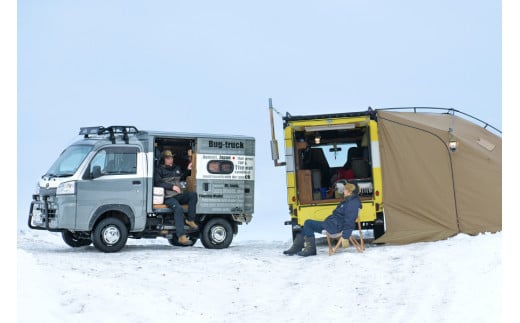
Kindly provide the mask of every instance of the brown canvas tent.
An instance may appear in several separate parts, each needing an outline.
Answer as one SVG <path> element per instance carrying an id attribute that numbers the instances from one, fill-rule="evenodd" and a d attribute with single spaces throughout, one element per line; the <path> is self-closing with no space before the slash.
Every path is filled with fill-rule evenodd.
<path id="1" fill-rule="evenodd" d="M 496 232 L 502 230 L 502 205 L 501 201 L 502 189 L 502 139 L 485 128 L 456 115 L 439 113 L 384 111 L 377 111 L 381 164 L 383 183 L 383 200 L 386 224 L 386 233 L 374 242 L 402 244 L 415 242 L 440 240 L 462 233 L 473 235 L 484 232 Z M 457 141 L 457 151 L 451 152 L 448 146 L 449 140 Z"/>

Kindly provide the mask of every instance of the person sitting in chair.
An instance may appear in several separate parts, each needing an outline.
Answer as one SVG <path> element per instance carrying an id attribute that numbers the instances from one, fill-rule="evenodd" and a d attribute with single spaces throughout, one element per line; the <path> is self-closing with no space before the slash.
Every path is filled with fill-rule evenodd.
<path id="1" fill-rule="evenodd" d="M 309 219 L 305 221 L 302 231 L 296 234 L 293 244 L 289 249 L 282 253 L 289 255 L 297 254 L 304 257 L 317 255 L 314 232 L 321 233 L 324 229 L 331 234 L 335 234 L 341 232 L 344 239 L 348 240 L 352 232 L 356 227 L 356 221 L 359 210 L 362 206 L 359 198 L 356 192 L 356 185 L 345 181 L 339 181 L 336 185 L 336 189 L 338 193 L 343 194 L 344 198 L 338 205 L 331 215 L 330 215 L 323 221 L 318 221 Z"/>

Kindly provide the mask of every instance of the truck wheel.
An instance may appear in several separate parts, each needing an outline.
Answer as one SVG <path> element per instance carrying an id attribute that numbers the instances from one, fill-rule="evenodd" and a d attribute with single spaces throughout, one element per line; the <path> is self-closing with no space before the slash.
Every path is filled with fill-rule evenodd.
<path id="1" fill-rule="evenodd" d="M 169 239 L 168 240 L 171 245 L 176 246 L 187 247 L 192 246 L 197 242 L 198 238 L 198 234 L 187 234 L 188 237 L 192 242 L 193 243 L 189 245 L 185 245 L 178 242 L 178 238 L 175 234 L 173 238 Z"/>
<path id="2" fill-rule="evenodd" d="M 231 244 L 233 237 L 233 230 L 231 225 L 228 220 L 221 218 L 215 218 L 208 221 L 204 226 L 201 233 L 201 241 L 204 247 L 210 249 L 220 249 L 227 248 Z"/>
<path id="3" fill-rule="evenodd" d="M 125 246 L 128 236 L 128 230 L 124 223 L 117 218 L 111 217 L 103 220 L 98 223 L 95 228 L 92 234 L 92 240 L 96 248 L 101 251 L 108 253 L 112 252 L 116 252 L 120 250 Z"/>
<path id="4" fill-rule="evenodd" d="M 89 246 L 92 242 L 92 240 L 90 239 L 81 238 L 75 233 L 68 231 L 63 231 L 62 234 L 62 238 L 67 245 L 74 248 L 79 247 L 85 246 Z"/>

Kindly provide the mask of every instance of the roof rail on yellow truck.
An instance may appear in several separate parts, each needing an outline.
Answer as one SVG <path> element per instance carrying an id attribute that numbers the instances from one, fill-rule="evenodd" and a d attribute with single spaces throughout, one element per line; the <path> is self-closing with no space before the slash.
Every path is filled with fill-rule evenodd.
<path id="1" fill-rule="evenodd" d="M 341 199 L 333 191 L 335 180 L 344 179 L 356 184 L 362 207 L 360 214 L 362 229 L 373 230 L 375 242 L 409 243 L 419 241 L 432 241 L 446 238 L 461 232 L 470 234 L 501 231 L 501 131 L 491 125 L 457 110 L 440 108 L 417 108 L 369 109 L 365 111 L 294 116 L 288 113 L 282 117 L 285 152 L 285 162 L 279 162 L 278 144 L 275 135 L 272 102 L 269 98 L 269 105 L 272 137 L 271 150 L 274 166 L 286 166 L 287 201 L 291 220 L 284 223 L 292 226 L 293 236 L 300 230 L 307 219 L 323 220 L 330 215 Z M 494 187 L 491 192 L 486 187 Z"/>

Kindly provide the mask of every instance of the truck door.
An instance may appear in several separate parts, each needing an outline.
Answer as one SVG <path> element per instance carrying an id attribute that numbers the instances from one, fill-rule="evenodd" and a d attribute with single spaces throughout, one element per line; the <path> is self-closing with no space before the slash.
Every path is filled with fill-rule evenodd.
<path id="1" fill-rule="evenodd" d="M 88 170 L 91 174 L 95 166 L 101 167 L 101 176 L 93 179 L 85 179 L 78 182 L 77 189 L 77 202 L 76 227 L 87 230 L 93 216 L 97 216 L 101 210 L 119 210 L 125 212 L 130 218 L 131 223 L 135 225 L 131 229 L 143 227 L 144 223 L 140 218 L 144 218 L 146 197 L 145 192 L 146 180 L 144 176 L 145 165 L 143 160 L 139 160 L 139 147 L 126 145 L 124 146 L 110 146 L 100 149 L 92 159 Z"/>

